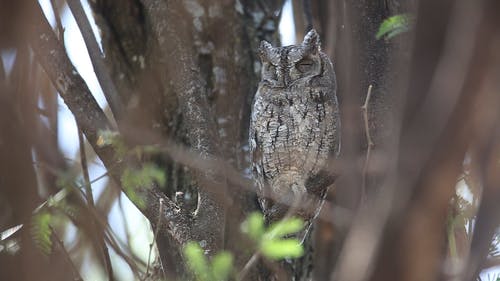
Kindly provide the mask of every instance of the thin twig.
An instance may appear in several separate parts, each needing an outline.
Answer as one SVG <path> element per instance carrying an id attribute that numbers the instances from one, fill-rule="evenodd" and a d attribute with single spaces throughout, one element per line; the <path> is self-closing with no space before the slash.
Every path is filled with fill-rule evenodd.
<path id="1" fill-rule="evenodd" d="M 138 272 L 140 271 L 139 266 L 145 266 L 145 263 L 133 252 L 132 252 L 130 248 L 127 248 L 127 244 L 120 240 L 105 221 L 102 218 L 99 214 L 92 214 L 98 221 L 101 225 L 101 229 L 105 229 L 105 235 L 104 235 L 106 243 L 110 245 L 110 246 L 119 256 L 123 258 L 123 259 L 131 269 L 134 275 L 138 278 Z"/>
<path id="2" fill-rule="evenodd" d="M 78 134 L 80 150 L 80 155 L 82 171 L 84 179 L 84 183 L 85 191 L 86 198 L 90 206 L 93 208 L 95 207 L 95 203 L 94 203 L 92 191 L 90 182 L 90 178 L 88 170 L 86 154 L 84 145 L 84 141 L 83 134 L 77 124 L 78 130 Z"/>
<path id="3" fill-rule="evenodd" d="M 123 242 L 116 238 L 116 235 L 112 231 L 109 226 L 99 213 L 94 209 L 86 209 L 89 219 L 98 224 L 99 229 L 104 229 L 104 239 L 106 243 L 110 245 L 119 256 L 125 261 L 132 271 L 137 280 L 139 278 L 138 273 L 140 269 L 136 263 L 136 261 L 141 261 L 134 253 L 130 252 L 130 248 L 128 248 Z M 76 227 L 80 227 L 81 223 L 72 216 L 67 214 L 63 212 L 73 223 Z M 145 263 L 141 263 L 141 266 L 145 266 Z M 129 250 L 126 254 L 124 250 Z M 131 255 L 132 257 L 127 256 Z"/>
<path id="4" fill-rule="evenodd" d="M 96 228 L 103 230 L 103 236 L 106 244 L 110 245 L 110 246 L 128 265 L 131 269 L 134 275 L 137 276 L 137 274 L 140 270 L 138 266 L 136 261 L 141 261 L 123 242 L 118 239 L 114 233 L 105 219 L 103 219 L 102 215 L 92 208 L 89 208 L 85 210 L 89 212 L 85 214 L 93 221 L 93 222 L 97 224 Z M 72 216 L 68 216 L 71 221 L 78 227 L 79 226 L 78 222 Z M 141 262 L 141 266 L 145 266 L 145 263 Z M 128 256 L 131 254 L 132 258 Z M 127 251 L 125 254 L 125 250 Z"/>
<path id="5" fill-rule="evenodd" d="M 125 228 L 126 241 L 120 241 L 120 239 L 116 239 L 114 245 L 111 240 L 106 237 L 108 242 L 111 246 L 117 253 L 120 256 L 128 263 L 134 274 L 137 280 L 147 280 L 142 277 L 139 273 L 143 271 L 136 265 L 137 261 L 140 261 L 142 266 L 142 260 L 137 257 L 135 253 L 130 249 L 134 249 L 131 242 L 131 234 L 129 222 L 126 215 L 125 215 L 122 197 L 118 195 L 118 202 L 121 215 L 122 222 Z M 127 256 L 125 252 L 121 250 L 121 248 L 129 250 L 128 254 L 131 255 L 132 259 Z M 108 236 L 116 236 L 113 231 L 109 230 Z M 120 243 L 120 245 L 117 244 Z"/>
<path id="6" fill-rule="evenodd" d="M 256 264 L 260 257 L 261 256 L 260 251 L 256 251 L 258 252 L 255 252 L 245 265 L 238 275 L 237 279 L 238 281 L 242 281 L 248 273 L 252 267 Z"/>
<path id="7" fill-rule="evenodd" d="M 56 27 L 58 39 L 60 40 L 63 45 L 64 43 L 64 30 L 63 26 L 61 22 L 59 10 L 55 1 L 56 0 L 50 0 L 50 1 L 54 15 L 56 22 Z"/>
<path id="8" fill-rule="evenodd" d="M 124 209 L 122 197 L 120 196 L 118 196 L 117 201 L 118 199 L 118 204 L 120 212 L 120 216 L 125 229 L 125 232 L 127 247 L 130 249 L 134 248 L 133 247 L 131 243 L 131 233 L 130 226 L 128 222 L 127 216 Z"/>
<path id="9" fill-rule="evenodd" d="M 110 74 L 104 63 L 103 55 L 100 50 L 95 36 L 88 18 L 84 10 L 80 0 L 67 0 L 68 5 L 75 19 L 80 30 L 89 54 L 97 78 L 102 88 L 108 103 L 116 119 L 118 119 L 123 107 L 119 96 Z"/>
<path id="10" fill-rule="evenodd" d="M 82 171 L 84 179 L 85 187 L 85 193 L 87 200 L 90 209 L 95 210 L 95 205 L 91 186 L 90 182 L 90 178 L 87 163 L 87 159 L 85 149 L 85 144 L 82 132 L 77 124 L 78 133 L 80 150 L 80 155 Z M 114 279 L 113 274 L 113 270 L 108 249 L 104 240 L 97 237 L 100 241 L 99 242 L 103 252 L 106 269 L 108 273 L 108 277 L 110 281 Z M 102 233 L 102 228 L 98 227 L 98 233 Z M 98 224 L 93 223 L 95 227 Z"/>
<path id="11" fill-rule="evenodd" d="M 371 137 L 369 125 L 368 107 L 371 96 L 372 90 L 372 85 L 369 85 L 365 101 L 361 109 L 363 114 L 363 118 L 366 137 L 367 145 L 367 149 L 365 162 L 363 167 L 362 180 L 362 200 L 363 202 L 366 195 L 366 186 L 367 176 L 371 154 L 371 151 L 374 145 Z"/>
<path id="12" fill-rule="evenodd" d="M 69 263 L 73 274 L 74 278 L 73 280 L 78 281 L 82 281 L 84 280 L 81 276 L 78 269 L 77 269 L 64 245 L 63 241 L 60 239 L 53 227 L 49 225 L 53 238 L 53 240 L 55 240 L 57 244 L 60 248 L 62 253 L 63 253 L 63 256 L 67 263 Z"/>
<path id="13" fill-rule="evenodd" d="M 163 198 L 160 198 L 159 201 L 159 210 L 157 219 L 157 223 L 155 228 L 153 240 L 150 244 L 149 246 L 148 263 L 147 261 L 146 277 L 147 277 L 149 273 L 150 264 L 152 251 L 154 244 L 156 241 L 161 224 L 162 219 L 163 215 L 164 202 Z"/>

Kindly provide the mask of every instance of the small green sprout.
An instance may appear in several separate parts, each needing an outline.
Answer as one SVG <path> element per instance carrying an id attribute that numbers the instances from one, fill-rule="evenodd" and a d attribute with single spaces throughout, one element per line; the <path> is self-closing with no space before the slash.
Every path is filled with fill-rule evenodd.
<path id="1" fill-rule="evenodd" d="M 248 235 L 257 245 L 259 252 L 265 257 L 272 260 L 279 260 L 287 258 L 300 258 L 304 253 L 304 249 L 298 239 L 286 237 L 303 230 L 304 224 L 302 220 L 298 218 L 286 218 L 272 224 L 266 228 L 264 224 L 264 219 L 260 213 L 252 213 L 242 225 L 242 231 Z"/>

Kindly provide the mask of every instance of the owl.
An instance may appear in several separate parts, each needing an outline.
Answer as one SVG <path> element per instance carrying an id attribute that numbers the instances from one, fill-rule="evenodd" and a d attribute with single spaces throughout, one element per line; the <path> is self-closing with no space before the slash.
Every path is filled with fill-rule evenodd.
<path id="1" fill-rule="evenodd" d="M 259 53 L 262 64 L 261 79 L 253 102 L 249 135 L 249 142 L 253 174 L 258 190 L 258 199 L 267 223 L 273 222 L 282 218 L 286 215 L 295 215 L 303 218 L 306 223 L 306 233 L 312 222 L 319 212 L 325 197 L 328 186 L 333 183 L 334 177 L 327 167 L 329 159 L 337 157 L 340 149 L 340 122 L 338 104 L 336 94 L 336 80 L 332 62 L 320 49 L 320 38 L 315 30 L 310 30 L 301 44 L 282 47 L 274 47 L 266 41 L 261 42 Z"/>

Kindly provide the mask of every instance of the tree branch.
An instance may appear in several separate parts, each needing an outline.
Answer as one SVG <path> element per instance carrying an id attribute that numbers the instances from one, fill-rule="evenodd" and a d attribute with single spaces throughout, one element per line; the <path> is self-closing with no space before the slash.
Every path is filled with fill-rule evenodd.
<path id="1" fill-rule="evenodd" d="M 69 254 L 64 245 L 64 243 L 59 237 L 57 233 L 53 227 L 49 225 L 50 231 L 51 229 L 52 241 L 56 242 L 57 247 L 59 247 L 62 258 L 64 259 L 66 263 L 70 265 L 71 271 L 73 275 L 74 281 L 82 281 L 84 280 L 81 276 L 78 269 L 73 262 Z"/>
<path id="2" fill-rule="evenodd" d="M 63 26 L 61 22 L 61 17 L 57 4 L 55 0 L 50 0 L 50 1 L 54 15 L 56 22 L 56 27 L 58 39 L 63 41 L 64 35 L 64 30 Z"/>
<path id="3" fill-rule="evenodd" d="M 159 207 L 158 218 L 156 223 L 156 227 L 154 228 L 154 232 L 153 241 L 150 243 L 149 248 L 148 258 L 146 272 L 146 278 L 148 277 L 149 273 L 150 266 L 151 262 L 151 256 L 153 248 L 154 245 L 158 236 L 158 232 L 161 225 L 162 215 L 161 215 L 163 212 L 163 199 L 160 199 L 159 204 L 160 205 Z"/>
<path id="4" fill-rule="evenodd" d="M 80 159 L 84 181 L 85 189 L 85 194 L 87 201 L 88 207 L 92 209 L 92 210 L 96 210 L 94 202 L 92 190 L 88 168 L 85 148 L 85 144 L 82 131 L 77 125 L 78 136 L 80 149 Z M 96 239 L 100 245 L 104 259 L 105 266 L 108 274 L 108 278 L 110 281 L 115 280 L 113 274 L 113 270 L 109 253 L 108 249 L 104 240 L 102 228 L 97 227 L 98 235 L 96 235 Z M 97 226 L 97 223 L 91 222 L 95 226 Z"/>
<path id="5" fill-rule="evenodd" d="M 68 5 L 76 21 L 84 40 L 97 78 L 115 118 L 119 119 L 120 115 L 124 109 L 123 105 L 117 91 L 109 72 L 104 62 L 103 56 L 101 52 L 87 16 L 81 4 L 80 0 L 67 0 Z"/>
<path id="6" fill-rule="evenodd" d="M 101 146 L 97 144 L 99 130 L 110 130 L 112 127 L 82 78 L 73 66 L 66 53 L 64 48 L 55 36 L 38 3 L 33 7 L 34 14 L 30 23 L 33 32 L 31 42 L 36 57 L 63 99 L 75 117 L 78 124 L 96 153 L 102 161 L 115 182 L 120 183 L 121 176 L 126 167 L 132 164 L 116 160 L 114 149 L 110 146 Z M 141 187 L 141 195 L 145 198 L 146 208 L 141 210 L 153 223 L 158 215 L 158 203 L 161 197 L 164 203 L 164 219 L 168 222 L 162 225 L 161 232 L 171 237 L 181 245 L 191 238 L 189 234 L 190 219 L 183 213 L 179 212 L 178 206 L 161 192 L 157 186 L 151 187 Z"/>
<path id="7" fill-rule="evenodd" d="M 37 59 L 49 77 L 68 107 L 74 115 L 78 123 L 96 152 L 100 156 L 102 160 L 110 163 L 113 158 L 113 150 L 109 147 L 101 147 L 97 145 L 98 133 L 99 130 L 110 130 L 112 127 L 82 78 L 72 64 L 67 55 L 63 46 L 58 40 L 44 16 L 38 3 L 37 3 L 31 23 L 33 34 L 31 42 Z"/>
<path id="8" fill-rule="evenodd" d="M 362 107 L 361 107 L 363 115 L 364 126 L 365 130 L 367 145 L 366 157 L 365 162 L 363 167 L 362 178 L 362 201 L 364 201 L 366 194 L 366 186 L 367 176 L 371 154 L 371 151 L 374 145 L 370 132 L 369 123 L 368 109 L 369 103 L 371 97 L 372 89 L 372 85 L 369 85 L 365 101 Z"/>

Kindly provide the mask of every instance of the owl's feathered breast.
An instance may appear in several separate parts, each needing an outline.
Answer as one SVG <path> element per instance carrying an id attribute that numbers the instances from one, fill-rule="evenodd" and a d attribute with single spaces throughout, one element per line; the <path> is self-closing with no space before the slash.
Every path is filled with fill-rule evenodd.
<path id="1" fill-rule="evenodd" d="M 333 88 L 312 86 L 307 83 L 298 83 L 288 88 L 273 88 L 261 82 L 255 98 L 252 116 L 251 133 L 251 148 L 253 155 L 254 170 L 260 183 L 279 189 L 288 188 L 292 183 L 287 181 L 303 181 L 298 184 L 305 185 L 305 181 L 319 173 L 324 167 L 328 158 L 338 151 L 338 130 L 337 125 L 338 115 L 337 102 Z M 278 189 L 273 192 L 280 193 Z"/>

